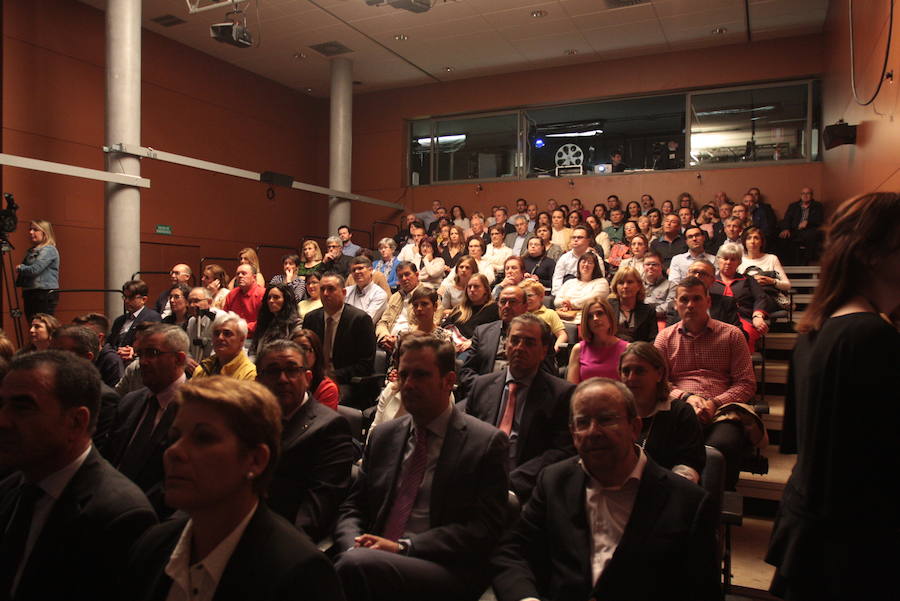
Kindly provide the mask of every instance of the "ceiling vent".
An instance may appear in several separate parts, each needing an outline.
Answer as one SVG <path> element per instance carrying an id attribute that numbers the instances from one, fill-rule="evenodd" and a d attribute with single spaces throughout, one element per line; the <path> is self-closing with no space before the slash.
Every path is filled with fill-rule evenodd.
<path id="1" fill-rule="evenodd" d="M 353 51 L 338 41 L 331 41 L 310 46 L 310 48 L 326 57 L 331 57 L 352 52 Z"/>
<path id="2" fill-rule="evenodd" d="M 151 21 L 163 27 L 170 27 L 181 24 L 186 23 L 186 21 L 174 15 L 170 14 L 165 14 L 167 15 L 162 15 L 155 18 L 151 19 Z"/>
<path id="3" fill-rule="evenodd" d="M 394 8 L 405 10 L 416 13 L 421 13 L 426 12 L 432 8 L 433 0 L 366 0 L 366 3 L 371 6 L 377 6 L 388 5 Z"/>
<path id="4" fill-rule="evenodd" d="M 602 1 L 606 9 L 613 9 L 634 6 L 649 3 L 650 0 L 602 0 Z"/>

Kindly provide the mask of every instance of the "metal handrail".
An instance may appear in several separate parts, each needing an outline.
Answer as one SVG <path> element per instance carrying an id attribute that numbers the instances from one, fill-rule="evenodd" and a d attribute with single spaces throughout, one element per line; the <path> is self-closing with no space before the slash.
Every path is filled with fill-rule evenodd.
<path id="1" fill-rule="evenodd" d="M 135 280 L 137 275 L 171 275 L 171 270 L 166 271 L 138 271 L 133 273 L 130 280 Z M 192 287 L 196 286 L 196 275 L 192 273 L 190 279 Z"/>
<path id="2" fill-rule="evenodd" d="M 375 220 L 373 223 L 371 237 L 372 243 L 374 244 L 376 239 L 375 230 L 377 225 L 383 225 L 390 226 L 396 229 L 398 235 L 402 229 L 397 223 L 389 222 L 385 221 Z M 372 250 L 378 250 L 377 248 Z"/>

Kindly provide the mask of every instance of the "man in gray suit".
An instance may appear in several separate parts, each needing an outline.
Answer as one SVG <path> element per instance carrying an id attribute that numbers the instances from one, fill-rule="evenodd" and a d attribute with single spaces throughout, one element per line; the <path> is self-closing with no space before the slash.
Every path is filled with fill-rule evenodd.
<path id="1" fill-rule="evenodd" d="M 512 221 L 516 231 L 505 236 L 504 244 L 513 249 L 513 256 L 523 256 L 527 251 L 527 241 L 530 236 L 528 225 L 528 221 L 526 217 L 521 215 L 513 216 Z"/>

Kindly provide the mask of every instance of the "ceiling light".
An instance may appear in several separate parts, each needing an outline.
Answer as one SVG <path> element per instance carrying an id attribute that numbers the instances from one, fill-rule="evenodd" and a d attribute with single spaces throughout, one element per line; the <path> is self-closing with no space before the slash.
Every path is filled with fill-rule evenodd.
<path id="1" fill-rule="evenodd" d="M 546 11 L 541 9 L 537 9 L 532 11 L 531 11 L 530 15 L 534 18 L 540 18 L 545 16 L 549 13 Z"/>
<path id="2" fill-rule="evenodd" d="M 408 36 L 404 34 L 400 33 L 402 34 L 396 34 L 393 38 L 397 41 L 403 41 L 408 40 Z"/>
<path id="3" fill-rule="evenodd" d="M 564 54 L 568 56 L 573 56 L 577 54 L 577 49 L 568 49 L 564 51 Z"/>
<path id="4" fill-rule="evenodd" d="M 562 138 L 569 137 L 590 137 L 604 133 L 602 129 L 595 129 L 593 130 L 581 131 L 575 132 L 561 133 L 557 133 L 545 134 L 545 137 L 558 137 Z"/>
<path id="5" fill-rule="evenodd" d="M 445 69 L 446 72 L 452 72 L 454 69 L 454 67 L 450 66 L 446 66 Z"/>
<path id="6" fill-rule="evenodd" d="M 305 89 L 306 93 L 312 93 L 313 91 L 313 89 L 311 88 L 307 88 Z"/>
<path id="7" fill-rule="evenodd" d="M 306 59 L 307 55 L 301 51 L 300 51 L 293 53 L 293 58 L 299 60 Z"/>
<path id="8" fill-rule="evenodd" d="M 716 27 L 710 32 L 714 35 L 723 35 L 728 32 L 727 28 L 723 27 Z"/>

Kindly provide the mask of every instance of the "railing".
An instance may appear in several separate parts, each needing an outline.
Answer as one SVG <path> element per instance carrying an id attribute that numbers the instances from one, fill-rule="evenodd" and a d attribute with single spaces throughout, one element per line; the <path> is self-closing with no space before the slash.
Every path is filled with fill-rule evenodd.
<path id="1" fill-rule="evenodd" d="M 399 234 L 402 228 L 397 224 L 392 222 L 382 221 L 377 220 L 373 222 L 371 238 L 374 245 L 376 238 L 375 232 L 376 226 L 380 225 L 389 226 L 396 229 L 396 233 Z M 373 250 L 378 250 L 377 248 L 373 248 Z"/>

